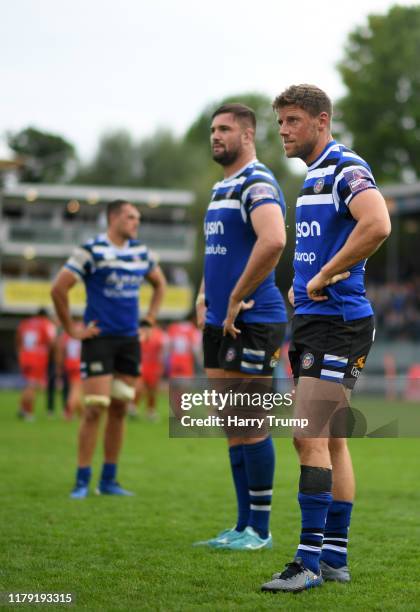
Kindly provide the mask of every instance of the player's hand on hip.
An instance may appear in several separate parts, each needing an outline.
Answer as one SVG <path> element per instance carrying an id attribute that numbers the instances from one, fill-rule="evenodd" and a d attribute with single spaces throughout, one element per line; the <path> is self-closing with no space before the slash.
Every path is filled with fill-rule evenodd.
<path id="1" fill-rule="evenodd" d="M 228 307 L 226 318 L 223 324 L 223 335 L 225 336 L 228 334 L 235 338 L 242 332 L 239 329 L 235 327 L 235 321 L 239 313 L 243 311 L 251 309 L 254 305 L 254 299 L 247 302 L 243 301 L 237 301 L 231 298 L 230 298 L 229 302 Z"/>
<path id="2" fill-rule="evenodd" d="M 307 294 L 309 298 L 315 301 L 324 301 L 329 298 L 323 292 L 324 288 L 346 279 L 350 276 L 350 272 L 344 272 L 328 277 L 322 270 L 317 274 L 308 282 L 306 286 Z"/>
<path id="3" fill-rule="evenodd" d="M 287 296 L 288 296 L 288 300 L 292 307 L 294 307 L 294 292 L 293 285 L 292 285 L 289 290 Z"/>
<path id="4" fill-rule="evenodd" d="M 86 326 L 78 324 L 77 325 L 73 324 L 68 330 L 69 335 L 76 339 L 80 340 L 84 340 L 96 337 L 100 334 L 100 329 L 96 326 L 97 321 L 92 321 Z"/>

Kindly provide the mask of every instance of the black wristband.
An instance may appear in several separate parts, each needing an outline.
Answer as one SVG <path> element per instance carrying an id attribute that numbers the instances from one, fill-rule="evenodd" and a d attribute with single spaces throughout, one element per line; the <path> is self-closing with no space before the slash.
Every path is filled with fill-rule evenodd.
<path id="1" fill-rule="evenodd" d="M 151 322 L 150 321 L 146 319 L 142 319 L 140 322 L 140 327 L 151 327 L 153 326 Z"/>

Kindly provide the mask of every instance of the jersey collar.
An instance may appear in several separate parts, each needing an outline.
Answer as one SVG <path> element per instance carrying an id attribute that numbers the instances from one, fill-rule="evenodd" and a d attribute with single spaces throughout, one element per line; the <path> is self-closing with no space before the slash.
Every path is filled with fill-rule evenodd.
<path id="1" fill-rule="evenodd" d="M 129 245 L 129 240 L 125 241 L 123 245 L 117 245 L 112 242 L 109 237 L 107 233 L 105 233 L 100 237 L 102 238 L 106 241 L 108 245 L 118 250 L 122 250 L 127 248 Z"/>
<path id="2" fill-rule="evenodd" d="M 258 158 L 254 158 L 246 164 L 236 172 L 228 177 L 225 178 L 221 181 L 224 182 L 230 181 L 233 179 L 237 177 L 249 166 L 258 162 Z"/>
<path id="3" fill-rule="evenodd" d="M 327 143 L 327 144 L 321 153 L 316 159 L 309 167 L 308 165 L 308 171 L 315 169 L 328 155 L 330 151 L 333 147 L 337 145 L 337 141 L 333 140 Z"/>

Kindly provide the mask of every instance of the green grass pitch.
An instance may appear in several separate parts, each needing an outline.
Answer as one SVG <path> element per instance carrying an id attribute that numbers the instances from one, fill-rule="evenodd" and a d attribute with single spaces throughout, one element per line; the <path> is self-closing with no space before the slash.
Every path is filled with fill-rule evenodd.
<path id="1" fill-rule="evenodd" d="M 134 498 L 114 498 L 91 496 L 85 500 L 70 500 L 68 496 L 74 477 L 77 423 L 66 423 L 59 416 L 48 421 L 40 404 L 37 408 L 37 420 L 33 424 L 16 420 L 17 393 L 0 394 L 0 444 L 1 502 L 0 591 L 27 592 L 73 592 L 77 597 L 72 609 L 89 610 L 206 610 L 210 611 L 309 610 L 412 611 L 420 609 L 419 551 L 420 527 L 419 439 L 360 439 L 350 441 L 358 482 L 357 499 L 350 536 L 350 562 L 353 580 L 349 585 L 331 584 L 297 595 L 260 593 L 259 586 L 293 557 L 299 532 L 299 517 L 296 499 L 298 467 L 291 440 L 276 439 L 277 462 L 272 529 L 275 547 L 269 551 L 239 553 L 192 548 L 191 542 L 211 536 L 234 523 L 234 498 L 224 439 L 168 439 L 166 395 L 160 397 L 161 421 L 157 424 L 142 420 L 128 423 L 127 438 L 120 464 L 119 476 L 122 484 L 136 493 Z M 102 453 L 98 447 L 94 468 L 94 485 L 98 476 Z M 8 608 L 34 609 L 42 606 L 22 605 Z M 49 605 L 50 611 L 64 607 Z"/>

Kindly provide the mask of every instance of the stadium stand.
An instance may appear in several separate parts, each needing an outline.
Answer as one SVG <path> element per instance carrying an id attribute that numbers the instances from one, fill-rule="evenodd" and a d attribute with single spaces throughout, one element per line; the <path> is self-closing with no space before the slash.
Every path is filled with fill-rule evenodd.
<path id="1" fill-rule="evenodd" d="M 49 292 L 52 279 L 75 246 L 105 229 L 105 204 L 113 199 L 127 199 L 138 207 L 142 216 L 140 237 L 156 255 L 169 281 L 169 285 L 161 316 L 167 320 L 183 319 L 187 314 L 192 304 L 192 291 L 186 267 L 194 258 L 196 232 L 189 219 L 189 209 L 194 202 L 194 194 L 187 191 L 100 187 L 72 185 L 25 184 L 4 180 L 0 209 L 0 263 L 1 279 L 0 296 L 2 344 L 0 350 L 0 372 L 15 370 L 14 334 L 20 317 L 34 313 L 41 305 L 50 308 L 51 304 Z M 84 287 L 79 283 L 71 294 L 72 309 L 77 313 L 81 312 L 84 301 Z M 145 286 L 141 293 L 143 306 L 150 295 L 149 288 Z"/>

